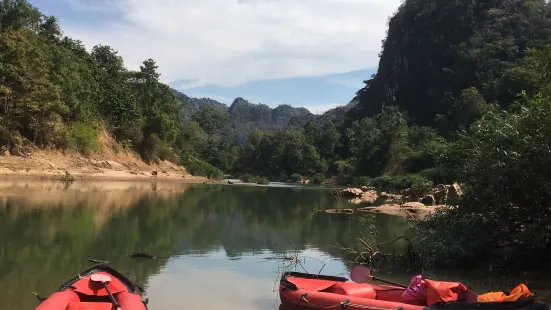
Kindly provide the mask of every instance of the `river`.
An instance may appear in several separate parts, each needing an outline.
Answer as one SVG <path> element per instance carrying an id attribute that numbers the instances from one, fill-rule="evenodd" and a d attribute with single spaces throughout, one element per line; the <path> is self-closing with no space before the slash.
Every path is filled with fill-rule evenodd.
<path id="1" fill-rule="evenodd" d="M 360 234 L 375 229 L 379 234 L 371 236 L 381 243 L 399 236 L 413 234 L 412 229 L 400 217 L 378 214 L 362 218 L 316 213 L 311 210 L 352 207 L 344 201 L 333 197 L 327 189 L 311 187 L 261 186 L 112 182 L 74 182 L 68 185 L 57 181 L 19 181 L 0 181 L 0 303 L 3 309 L 20 310 L 33 308 L 38 303 L 32 292 L 45 296 L 56 290 L 60 284 L 81 270 L 91 266 L 90 258 L 104 260 L 146 289 L 145 297 L 149 298 L 149 307 L 153 310 L 192 309 L 240 309 L 245 310 L 278 309 L 277 281 L 282 270 L 306 271 L 347 277 L 352 266 L 337 245 L 352 247 Z M 521 281 L 548 299 L 549 291 L 546 279 L 528 275 L 488 277 L 479 272 L 471 275 L 459 274 L 469 287 L 508 290 L 514 281 Z M 378 276 L 407 284 L 416 271 L 396 270 Z M 157 256 L 154 260 L 133 260 L 127 256 L 136 252 L 144 252 Z M 292 255 L 301 259 L 301 265 L 275 258 Z M 452 273 L 442 278 L 458 276 Z"/>

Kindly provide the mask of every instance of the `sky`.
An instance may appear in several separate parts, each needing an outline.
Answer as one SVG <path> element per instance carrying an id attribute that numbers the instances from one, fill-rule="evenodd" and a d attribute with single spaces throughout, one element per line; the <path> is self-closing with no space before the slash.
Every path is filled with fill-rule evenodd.
<path id="1" fill-rule="evenodd" d="M 42 13 L 57 16 L 65 35 L 82 41 L 89 50 L 96 44 L 107 44 L 119 52 L 129 69 L 137 69 L 144 60 L 151 58 L 158 64 L 161 81 L 191 97 L 207 97 L 229 104 L 238 96 L 255 103 L 263 103 L 273 107 L 282 104 L 305 107 L 314 113 L 320 113 L 339 105 L 347 104 L 376 70 L 382 40 L 386 35 L 388 18 L 396 11 L 402 0 L 104 0 L 30 0 Z"/>

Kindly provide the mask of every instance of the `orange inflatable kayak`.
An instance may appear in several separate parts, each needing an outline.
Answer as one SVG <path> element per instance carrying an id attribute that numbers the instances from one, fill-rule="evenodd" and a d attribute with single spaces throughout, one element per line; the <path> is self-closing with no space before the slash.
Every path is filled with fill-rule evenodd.
<path id="1" fill-rule="evenodd" d="M 418 310 L 441 309 L 476 310 L 480 309 L 497 310 L 549 310 L 549 304 L 533 299 L 526 299 L 513 302 L 484 302 L 486 303 L 461 301 L 437 302 L 430 305 L 420 301 L 405 301 L 402 296 L 406 288 L 392 285 L 381 285 L 348 281 L 346 278 L 323 275 L 309 274 L 294 272 L 287 272 L 281 277 L 279 295 L 282 304 L 293 309 L 319 309 L 352 310 L 368 309 L 373 310 Z"/>
<path id="2" fill-rule="evenodd" d="M 135 310 L 147 310 L 147 300 L 144 301 L 135 289 L 138 287 L 123 275 L 108 266 L 102 265 L 97 265 L 81 272 L 66 282 L 55 292 L 46 298 L 39 298 L 40 303 L 34 310 L 110 310 L 114 309 Z"/>

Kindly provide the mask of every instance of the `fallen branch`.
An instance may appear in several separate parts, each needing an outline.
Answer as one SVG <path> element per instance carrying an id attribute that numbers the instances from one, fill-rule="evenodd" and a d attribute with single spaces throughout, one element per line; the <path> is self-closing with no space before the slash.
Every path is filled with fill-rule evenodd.
<path id="1" fill-rule="evenodd" d="M 365 238 L 362 234 L 362 237 L 357 238 L 357 245 L 355 248 L 343 247 L 339 245 L 337 247 L 347 254 L 353 257 L 352 263 L 363 265 L 376 266 L 382 263 L 393 263 L 401 261 L 407 263 L 409 268 L 413 264 L 422 267 L 419 251 L 415 250 L 413 244 L 409 238 L 405 236 L 401 236 L 387 242 L 379 243 L 375 243 L 369 239 Z M 408 244 L 406 249 L 403 253 L 399 254 L 386 253 L 381 248 L 382 246 L 391 245 L 399 240 L 405 240 Z"/>

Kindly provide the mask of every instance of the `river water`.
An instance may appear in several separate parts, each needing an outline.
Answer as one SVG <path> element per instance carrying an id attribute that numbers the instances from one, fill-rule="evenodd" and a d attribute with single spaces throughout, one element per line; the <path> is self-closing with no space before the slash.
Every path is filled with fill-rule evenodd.
<path id="1" fill-rule="evenodd" d="M 145 297 L 149 298 L 149 307 L 153 310 L 192 309 L 240 309 L 244 310 L 279 309 L 277 282 L 284 269 L 348 277 L 352 265 L 338 246 L 351 247 L 362 233 L 377 231 L 372 237 L 381 243 L 402 235 L 411 236 L 413 231 L 402 218 L 380 214 L 360 218 L 312 212 L 317 209 L 350 208 L 347 202 L 333 197 L 327 189 L 311 187 L 261 186 L 112 182 L 76 182 L 69 184 L 53 181 L 0 181 L 0 301 L 3 309 L 32 309 L 38 303 L 32 292 L 45 296 L 56 290 L 60 284 L 78 272 L 92 265 L 87 259 L 104 260 L 146 289 Z M 462 280 L 473 288 L 508 290 L 520 280 L 547 298 L 549 293 L 547 277 L 528 275 L 488 277 L 479 272 L 471 275 L 460 274 L 430 275 L 434 278 Z M 418 271 L 395 270 L 378 276 L 407 284 Z M 138 260 L 127 257 L 134 252 L 150 253 L 158 258 L 152 260 Z M 300 264 L 278 259 L 283 256 L 300 258 Z M 399 244 L 388 251 L 400 251 Z"/>

